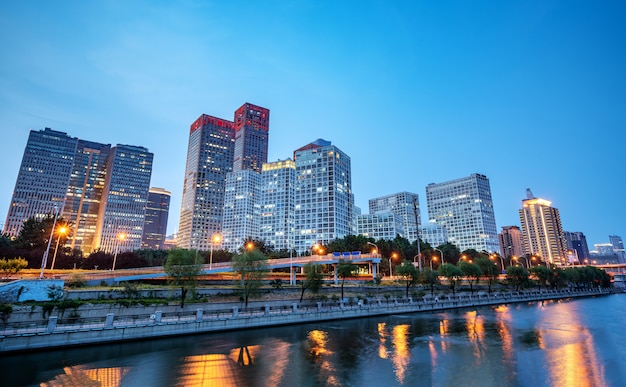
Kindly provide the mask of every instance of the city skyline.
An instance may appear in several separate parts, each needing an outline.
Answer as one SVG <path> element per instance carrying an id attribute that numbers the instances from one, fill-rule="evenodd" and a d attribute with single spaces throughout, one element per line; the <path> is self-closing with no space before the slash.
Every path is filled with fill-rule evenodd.
<path id="1" fill-rule="evenodd" d="M 352 181 L 356 204 L 365 212 L 370 199 L 404 191 L 417 192 L 425 209 L 425 186 L 479 172 L 490 179 L 497 228 L 519 224 L 518 213 L 527 187 L 559 208 L 564 231 L 584 232 L 590 244 L 608 242 L 609 235 L 624 235 L 625 208 L 619 190 L 624 179 L 624 109 L 626 101 L 624 46 L 626 35 L 623 3 L 555 2 L 548 4 L 528 3 L 523 6 L 493 2 L 469 5 L 359 3 L 358 11 L 347 4 L 302 3 L 300 7 L 278 3 L 242 9 L 241 4 L 201 5 L 155 3 L 111 4 L 93 1 L 87 4 L 34 2 L 3 5 L 0 21 L 1 40 L 7 54 L 0 66 L 0 113 L 3 137 L 0 147 L 5 165 L 0 181 L 0 220 L 4 223 L 29 130 L 53 129 L 98 142 L 141 145 L 155 154 L 151 185 L 172 191 L 169 234 L 178 226 L 189 124 L 202 113 L 227 118 L 244 100 L 273 111 L 268 162 L 286 158 L 298 147 L 316 138 L 325 138 L 344 151 L 352 160 Z M 428 214 L 424 210 L 421 221 L 426 224 Z M 243 15 L 249 23 L 237 23 Z"/>

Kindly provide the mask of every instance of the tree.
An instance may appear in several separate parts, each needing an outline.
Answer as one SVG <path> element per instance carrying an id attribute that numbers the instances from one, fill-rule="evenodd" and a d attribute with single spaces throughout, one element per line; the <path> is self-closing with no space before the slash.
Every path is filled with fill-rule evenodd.
<path id="1" fill-rule="evenodd" d="M 243 289 L 243 293 L 246 309 L 250 297 L 256 294 L 261 285 L 264 278 L 269 270 L 267 262 L 268 260 L 267 256 L 260 252 L 259 250 L 254 249 L 244 253 L 233 257 L 233 270 L 241 276 L 241 281 Z"/>
<path id="2" fill-rule="evenodd" d="M 24 259 L 19 257 L 18 258 L 6 259 L 7 258 L 0 259 L 0 272 L 3 272 L 4 278 L 8 278 L 12 275 L 16 274 L 20 271 L 28 266 L 28 262 Z"/>
<path id="3" fill-rule="evenodd" d="M 520 287 L 524 285 L 528 282 L 529 277 L 529 273 L 526 269 L 521 266 L 516 266 L 512 265 L 512 266 L 507 267 L 506 272 L 507 281 L 516 287 L 516 291 L 519 291 Z"/>
<path id="4" fill-rule="evenodd" d="M 418 281 L 419 277 L 419 273 L 417 269 L 413 264 L 413 263 L 405 259 L 402 264 L 396 268 L 396 274 L 401 277 L 405 281 L 406 289 L 406 297 L 409 298 L 409 290 L 411 286 L 415 285 Z"/>
<path id="5" fill-rule="evenodd" d="M 305 290 L 310 289 L 311 293 L 317 294 L 321 288 L 323 283 L 323 277 L 319 265 L 308 262 L 304 267 L 304 271 L 307 277 L 301 283 L 301 293 L 300 302 L 302 302 Z"/>
<path id="6" fill-rule="evenodd" d="M 344 300 L 344 286 L 345 278 L 348 277 L 353 276 L 357 270 L 357 266 L 350 261 L 346 261 L 341 258 L 338 263 L 336 268 L 338 277 L 342 278 L 341 285 L 341 299 Z"/>
<path id="7" fill-rule="evenodd" d="M 434 285 L 439 284 L 439 275 L 438 271 L 434 270 L 429 269 L 431 268 L 426 268 L 422 271 L 420 279 L 421 278 L 422 283 L 429 286 L 431 291 L 431 295 L 435 294 L 434 293 Z"/>
<path id="8" fill-rule="evenodd" d="M 478 264 L 462 261 L 459 263 L 459 267 L 463 274 L 470 287 L 471 294 L 473 292 L 473 284 L 479 279 L 482 274 L 482 271 Z"/>
<path id="9" fill-rule="evenodd" d="M 274 246 L 268 243 L 263 240 L 256 239 L 254 238 L 248 237 L 240 248 L 239 250 L 240 254 L 244 254 L 248 251 L 257 250 L 262 254 L 266 256 L 266 257 L 272 255 L 274 250 Z"/>
<path id="10" fill-rule="evenodd" d="M 542 284 L 543 285 L 547 286 L 547 282 L 550 277 L 551 271 L 550 269 L 544 266 L 532 266 L 529 271 L 532 276 L 536 278 L 539 288 L 540 291 L 541 289 Z"/>
<path id="11" fill-rule="evenodd" d="M 197 277 L 201 275 L 202 265 L 195 262 L 195 254 L 188 250 L 184 249 L 174 249 L 169 251 L 164 268 L 165 273 L 170 277 L 170 283 L 181 288 L 181 308 L 184 308 L 184 303 L 189 290 L 194 290 L 197 284 Z"/>
<path id="12" fill-rule="evenodd" d="M 444 262 L 441 263 L 456 264 L 460 257 L 460 252 L 459 248 L 455 245 L 450 243 L 446 243 L 436 247 L 443 252 L 444 258 Z"/>
<path id="13" fill-rule="evenodd" d="M 484 257 L 480 257 L 475 260 L 481 271 L 482 275 L 486 278 L 488 285 L 488 292 L 491 293 L 492 289 L 492 285 L 496 280 L 499 274 L 498 263 L 493 262 L 488 258 Z"/>
<path id="14" fill-rule="evenodd" d="M 455 288 L 463 273 L 460 268 L 454 265 L 449 263 L 444 263 L 446 264 L 441 265 L 439 269 L 439 273 L 443 276 L 447 278 L 448 281 L 453 294 L 455 294 Z"/>

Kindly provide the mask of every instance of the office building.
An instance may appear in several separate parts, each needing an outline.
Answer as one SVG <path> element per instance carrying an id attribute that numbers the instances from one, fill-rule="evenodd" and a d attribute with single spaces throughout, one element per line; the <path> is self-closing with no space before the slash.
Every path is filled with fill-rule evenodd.
<path id="1" fill-rule="evenodd" d="M 289 158 L 285 160 L 267 163 L 262 166 L 260 230 L 260 239 L 273 246 L 275 250 L 293 250 L 294 246 L 294 239 L 295 231 L 294 227 L 295 215 L 295 177 L 296 169 L 295 162 Z"/>
<path id="2" fill-rule="evenodd" d="M 444 244 L 448 243 L 448 235 L 445 226 L 440 225 L 433 223 L 428 223 L 430 224 L 421 227 L 420 235 L 421 241 L 429 243 L 433 247 L 437 247 Z"/>
<path id="3" fill-rule="evenodd" d="M 564 231 L 563 234 L 567 250 L 572 252 L 579 262 L 582 263 L 589 259 L 590 255 L 587 242 L 586 237 L 583 232 L 572 232 Z"/>
<path id="4" fill-rule="evenodd" d="M 162 188 L 152 187 L 149 190 L 148 195 L 141 247 L 143 249 L 155 249 L 153 250 L 165 249 L 165 244 L 171 194 L 172 193 Z"/>
<path id="5" fill-rule="evenodd" d="M 38 131 L 31 130 L 24 152 L 3 232 L 10 237 L 17 237 L 25 220 L 31 217 L 40 220 L 49 214 L 62 213 L 74 162 L 78 142 L 78 138 L 72 137 L 63 132 L 55 131 L 49 128 Z"/>
<path id="6" fill-rule="evenodd" d="M 392 212 L 379 212 L 372 214 L 357 215 L 357 235 L 362 235 L 377 240 L 381 239 L 386 240 L 392 240 L 399 236 L 403 237 L 405 233 L 404 226 L 404 220 L 399 216 Z"/>
<path id="7" fill-rule="evenodd" d="M 262 165 L 267 162 L 269 126 L 269 110 L 249 103 L 245 103 L 240 108 L 235 111 L 234 119 L 235 141 L 233 171 L 250 170 L 261 172 Z"/>
<path id="8" fill-rule="evenodd" d="M 41 218 L 58 210 L 59 215 L 69 222 L 72 228 L 68 242 L 69 247 L 89 253 L 99 249 L 110 252 L 120 245 L 118 236 L 124 232 L 124 246 L 129 250 L 139 248 L 143 229 L 147 197 L 152 168 L 153 155 L 146 148 L 128 145 L 119 145 L 112 148 L 110 144 L 103 144 L 71 137 L 64 133 L 47 128 L 42 131 L 31 131 L 18 177 L 4 232 L 16 237 L 24 221 L 30 217 Z"/>
<path id="9" fill-rule="evenodd" d="M 457 246 L 460 250 L 473 249 L 480 251 L 494 252 L 499 250 L 496 225 L 489 180 L 485 175 L 473 174 L 467 177 L 436 184 L 432 183 L 426 187 L 427 205 L 429 221 L 445 227 L 448 235 L 448 241 Z"/>
<path id="10" fill-rule="evenodd" d="M 417 240 L 419 227 L 421 227 L 421 216 L 419 204 L 419 198 L 418 194 L 407 192 L 402 192 L 394 194 L 368 200 L 369 202 L 369 214 L 375 214 L 381 212 L 393 212 L 403 223 L 403 236 L 411 242 Z"/>
<path id="11" fill-rule="evenodd" d="M 107 165 L 107 170 L 104 188 L 105 194 L 100 205 L 94 248 L 107 252 L 124 251 L 133 251 L 141 248 L 141 244 L 153 161 L 153 154 L 143 147 L 127 145 L 118 145 L 112 148 Z"/>
<path id="12" fill-rule="evenodd" d="M 228 173 L 226 177 L 224 205 L 224 216 L 221 241 L 223 248 L 232 252 L 236 252 L 242 248 L 245 240 L 250 238 L 255 239 L 259 239 L 260 229 L 261 187 L 261 175 L 253 170 L 242 170 L 234 172 Z"/>
<path id="13" fill-rule="evenodd" d="M 207 251 L 211 248 L 211 237 L 215 234 L 221 234 L 223 218 L 225 182 L 227 173 L 232 172 L 235 135 L 233 122 L 204 114 L 191 124 L 183 189 L 177 244 L 179 248 L 196 249 Z"/>
<path id="14" fill-rule="evenodd" d="M 503 226 L 500 234 L 498 234 L 500 250 L 500 255 L 505 258 L 514 257 L 522 257 L 525 253 L 523 249 L 521 229 L 517 226 Z"/>
<path id="15" fill-rule="evenodd" d="M 72 229 L 70 233 L 71 237 L 68 241 L 68 245 L 72 250 L 77 249 L 85 253 L 90 253 L 96 249 L 95 241 L 101 201 L 108 193 L 104 190 L 107 171 L 107 165 L 112 145 L 82 140 L 78 140 L 64 206 L 62 212 L 63 218 L 68 221 Z"/>
<path id="16" fill-rule="evenodd" d="M 296 166 L 295 205 L 295 226 L 296 232 L 294 240 L 295 249 L 300 253 L 310 251 L 312 246 L 317 243 L 326 244 L 335 239 L 344 237 L 353 233 L 353 224 L 354 199 L 351 183 L 351 161 L 347 155 L 328 141 L 319 139 L 298 149 L 293 153 Z"/>
<path id="17" fill-rule="evenodd" d="M 522 228 L 522 239 L 524 250 L 527 254 L 538 255 L 546 262 L 550 264 L 561 265 L 568 265 L 568 260 L 559 211 L 551 205 L 550 201 L 543 199 L 534 197 L 530 189 L 527 189 L 527 198 L 522 201 L 522 209 L 519 210 L 519 214 Z"/>

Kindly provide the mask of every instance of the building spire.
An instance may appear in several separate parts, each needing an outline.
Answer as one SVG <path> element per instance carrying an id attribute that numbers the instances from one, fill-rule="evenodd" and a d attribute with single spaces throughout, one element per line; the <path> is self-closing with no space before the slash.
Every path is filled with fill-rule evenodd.
<path id="1" fill-rule="evenodd" d="M 526 192 L 527 199 L 535 199 L 534 194 L 533 196 L 532 192 L 530 188 L 528 188 L 527 187 Z"/>

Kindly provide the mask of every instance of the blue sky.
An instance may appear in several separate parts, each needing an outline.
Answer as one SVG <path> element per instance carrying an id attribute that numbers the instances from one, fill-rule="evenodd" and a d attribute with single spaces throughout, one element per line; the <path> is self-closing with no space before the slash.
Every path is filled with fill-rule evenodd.
<path id="1" fill-rule="evenodd" d="M 327 139 L 351 156 L 355 201 L 366 214 L 368 199 L 401 191 L 418 192 L 426 223 L 425 185 L 479 173 L 487 175 L 491 183 L 497 226 L 519 225 L 518 212 L 527 187 L 560 209 L 564 230 L 585 232 L 590 244 L 608 242 L 608 234 L 626 235 L 624 202 L 626 119 L 626 4 L 622 1 L 242 1 L 13 1 L 0 4 L 0 122 L 3 168 L 0 179 L 0 222 L 5 219 L 29 130 L 50 127 L 87 140 L 145 146 L 155 154 L 152 184 L 173 192 L 168 230 L 173 233 L 178 223 L 189 126 L 202 112 L 231 120 L 234 110 L 246 101 L 271 109 L 269 161 L 291 157 L 293 150 L 318 138 Z"/>

